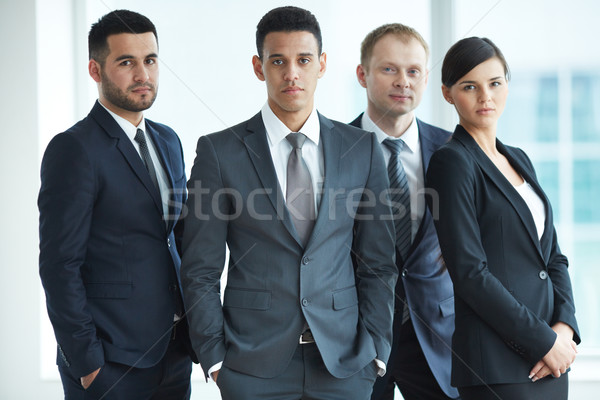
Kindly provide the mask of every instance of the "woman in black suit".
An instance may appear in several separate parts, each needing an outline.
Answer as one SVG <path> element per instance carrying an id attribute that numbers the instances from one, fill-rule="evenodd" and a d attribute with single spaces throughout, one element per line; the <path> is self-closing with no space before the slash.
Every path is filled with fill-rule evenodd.
<path id="1" fill-rule="evenodd" d="M 567 370 L 575 358 L 579 339 L 567 259 L 560 251 L 553 223 L 550 203 L 537 181 L 532 163 L 522 150 L 504 145 L 496 138 L 497 122 L 503 111 L 508 92 L 508 67 L 502 53 L 489 39 L 473 37 L 459 41 L 448 51 L 442 67 L 443 95 L 448 102 L 454 105 L 459 115 L 459 123 L 450 141 L 433 155 L 427 173 L 427 185 L 436 195 L 429 196 L 428 204 L 433 213 L 443 256 L 454 284 L 455 296 L 456 326 L 453 341 L 452 384 L 458 387 L 462 399 L 566 399 L 568 390 Z"/>

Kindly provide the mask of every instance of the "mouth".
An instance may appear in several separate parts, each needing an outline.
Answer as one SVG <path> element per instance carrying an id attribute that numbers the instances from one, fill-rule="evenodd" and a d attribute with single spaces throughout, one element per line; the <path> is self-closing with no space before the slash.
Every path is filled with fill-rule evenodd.
<path id="1" fill-rule="evenodd" d="M 389 96 L 392 100 L 401 102 L 403 101 L 407 101 L 413 99 L 411 98 L 413 97 L 408 94 L 390 94 Z"/>
<path id="2" fill-rule="evenodd" d="M 139 86 L 130 89 L 132 93 L 144 95 L 147 94 L 148 94 L 153 92 L 154 88 L 150 86 Z"/>
<path id="3" fill-rule="evenodd" d="M 287 88 L 283 89 L 283 93 L 289 94 L 292 95 L 302 92 L 304 90 L 301 88 L 296 86 L 292 86 L 290 87 L 285 87 Z"/>
<path id="4" fill-rule="evenodd" d="M 496 110 L 492 108 L 481 108 L 481 109 L 476 110 L 477 114 L 483 115 L 487 115 L 492 113 Z"/>

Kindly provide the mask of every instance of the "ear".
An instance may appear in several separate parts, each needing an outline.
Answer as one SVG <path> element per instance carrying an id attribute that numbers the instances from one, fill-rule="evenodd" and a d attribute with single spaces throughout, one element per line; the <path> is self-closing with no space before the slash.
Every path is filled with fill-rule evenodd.
<path id="1" fill-rule="evenodd" d="M 365 68 L 361 65 L 363 64 L 359 64 L 356 69 L 356 73 L 359 84 L 364 88 L 367 88 L 366 79 L 366 73 Z"/>
<path id="2" fill-rule="evenodd" d="M 443 96 L 448 103 L 453 104 L 454 104 L 453 98 L 450 92 L 450 88 L 444 85 L 441 86 Z"/>
<path id="3" fill-rule="evenodd" d="M 255 74 L 259 80 L 264 81 L 265 81 L 265 77 L 263 72 L 262 63 L 261 59 L 259 57 L 255 55 L 252 59 L 253 69 Z"/>
<path id="4" fill-rule="evenodd" d="M 327 57 L 325 52 L 323 52 L 320 56 L 319 58 L 320 68 L 318 76 L 318 78 L 321 78 L 324 74 L 326 70 L 326 59 Z"/>
<path id="5" fill-rule="evenodd" d="M 95 82 L 100 83 L 102 79 L 101 78 L 101 67 L 99 63 L 95 60 L 94 59 L 90 59 L 88 65 L 88 70 L 89 74 Z"/>
<path id="6" fill-rule="evenodd" d="M 430 72 L 427 68 L 425 71 L 425 74 L 424 81 L 426 87 L 428 83 L 429 73 Z"/>

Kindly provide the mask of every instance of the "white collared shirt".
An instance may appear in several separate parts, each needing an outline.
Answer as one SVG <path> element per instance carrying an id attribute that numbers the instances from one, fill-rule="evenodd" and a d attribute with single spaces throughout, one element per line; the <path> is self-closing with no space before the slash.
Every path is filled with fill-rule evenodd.
<path id="1" fill-rule="evenodd" d="M 292 146 L 285 137 L 291 132 L 286 126 L 273 112 L 267 102 L 261 110 L 261 114 L 266 131 L 269 146 L 273 163 L 281 190 L 285 199 L 287 187 L 287 166 L 289 157 L 292 150 Z M 299 131 L 308 137 L 302 148 L 302 156 L 310 173 L 315 197 L 315 217 L 318 213 L 320 203 L 324 178 L 324 160 L 322 146 L 320 143 L 320 124 L 318 114 L 314 107 L 311 113 L 307 120 Z"/>
<path id="2" fill-rule="evenodd" d="M 410 125 L 400 138 L 395 138 L 388 135 L 372 121 L 365 111 L 361 121 L 362 129 L 375 133 L 383 151 L 385 161 L 387 167 L 391 154 L 390 150 L 386 146 L 382 144 L 385 139 L 397 140 L 402 139 L 405 145 L 399 156 L 407 176 L 410 193 L 411 221 L 411 240 L 414 240 L 419 228 L 425 212 L 424 181 L 424 173 L 419 136 L 418 125 L 415 117 Z"/>
<path id="3" fill-rule="evenodd" d="M 169 181 L 165 171 L 158 155 L 154 142 L 146 132 L 146 126 L 144 116 L 137 127 L 122 117 L 113 112 L 106 107 L 99 101 L 99 102 L 109 113 L 112 116 L 128 137 L 141 158 L 141 151 L 138 142 L 134 140 L 137 133 L 137 129 L 141 129 L 144 133 L 150 154 L 155 170 L 159 187 L 163 211 L 163 216 L 169 216 L 169 207 L 168 203 L 170 198 L 169 194 L 170 188 L 168 183 Z"/>

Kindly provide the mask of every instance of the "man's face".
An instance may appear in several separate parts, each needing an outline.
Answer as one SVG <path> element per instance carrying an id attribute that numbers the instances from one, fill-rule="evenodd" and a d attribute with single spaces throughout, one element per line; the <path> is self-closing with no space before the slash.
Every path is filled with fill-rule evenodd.
<path id="1" fill-rule="evenodd" d="M 367 89 L 369 113 L 374 118 L 396 118 L 411 113 L 419 104 L 426 87 L 428 74 L 427 67 L 427 55 L 421 43 L 413 38 L 406 40 L 393 34 L 387 34 L 376 42 L 367 68 L 361 65 L 357 69 L 357 74 L 360 84 Z"/>
<path id="2" fill-rule="evenodd" d="M 318 79 L 323 76 L 326 68 L 326 53 L 318 54 L 318 41 L 312 33 L 305 31 L 296 31 L 294 32 L 272 32 L 266 35 L 264 42 L 262 58 L 254 56 L 253 60 L 254 70 L 258 78 L 266 82 L 268 95 L 268 102 L 275 115 L 284 122 L 289 118 L 306 115 L 307 118 L 313 108 L 315 91 Z"/>
<path id="3" fill-rule="evenodd" d="M 103 66 L 99 67 L 100 75 L 100 98 L 103 104 L 117 114 L 132 112 L 140 112 L 151 107 L 157 95 L 158 80 L 159 72 L 157 60 L 158 54 L 158 48 L 155 36 L 152 32 L 138 34 L 123 33 L 108 36 L 107 41 L 110 49 Z"/>

